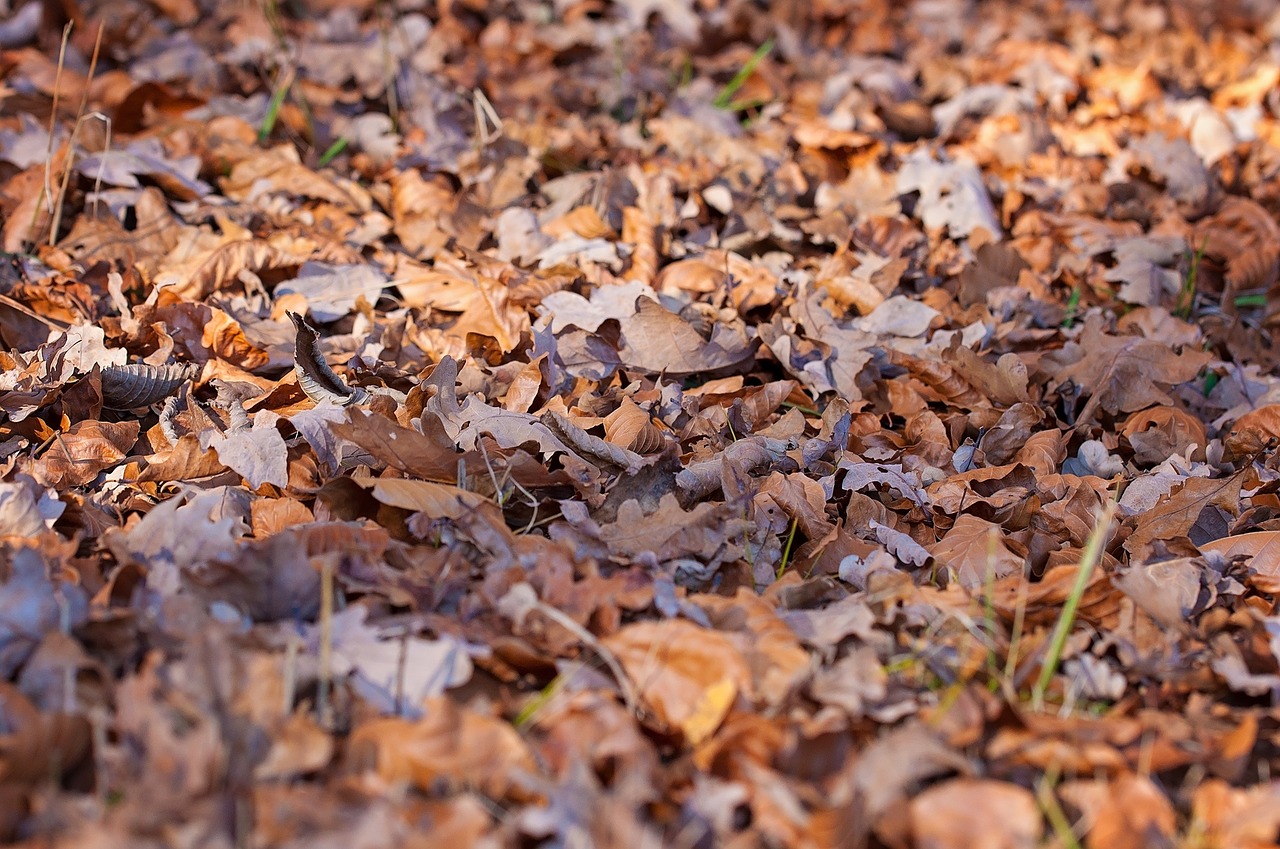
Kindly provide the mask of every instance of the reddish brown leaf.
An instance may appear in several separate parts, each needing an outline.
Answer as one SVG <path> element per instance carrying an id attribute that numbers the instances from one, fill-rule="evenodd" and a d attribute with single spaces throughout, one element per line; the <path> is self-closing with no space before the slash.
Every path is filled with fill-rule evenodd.
<path id="1" fill-rule="evenodd" d="M 100 472 L 119 463 L 135 443 L 140 429 L 138 421 L 113 423 L 97 421 L 82 421 L 73 425 L 64 433 L 56 435 L 48 448 L 33 465 L 32 473 L 41 483 L 59 489 L 84 485 L 94 480 Z"/>

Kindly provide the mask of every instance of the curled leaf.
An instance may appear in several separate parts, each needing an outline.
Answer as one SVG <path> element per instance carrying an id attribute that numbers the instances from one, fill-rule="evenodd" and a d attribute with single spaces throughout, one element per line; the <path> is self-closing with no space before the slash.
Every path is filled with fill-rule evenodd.
<path id="1" fill-rule="evenodd" d="M 295 343 L 294 369 L 300 386 L 308 397 L 317 404 L 325 403 L 343 406 L 366 403 L 370 400 L 370 393 L 360 387 L 350 387 L 330 368 L 317 347 L 319 332 L 295 312 L 287 312 L 297 331 Z"/>
<path id="2" fill-rule="evenodd" d="M 540 419 L 554 434 L 582 455 L 606 462 L 633 473 L 644 465 L 644 457 L 634 452 L 608 442 L 598 437 L 593 436 L 564 416 L 553 411 L 547 411 Z"/>
<path id="3" fill-rule="evenodd" d="M 170 364 L 159 366 L 140 363 L 107 366 L 101 370 L 101 386 L 104 406 L 116 410 L 125 410 L 146 407 L 164 400 L 176 392 L 181 385 L 194 378 L 199 372 L 199 367 L 192 364 Z"/>
<path id="4" fill-rule="evenodd" d="M 159 423 L 162 434 L 171 446 L 176 446 L 180 436 L 176 422 L 176 418 L 185 406 L 186 394 L 180 388 L 178 392 L 168 397 L 159 415 Z"/>

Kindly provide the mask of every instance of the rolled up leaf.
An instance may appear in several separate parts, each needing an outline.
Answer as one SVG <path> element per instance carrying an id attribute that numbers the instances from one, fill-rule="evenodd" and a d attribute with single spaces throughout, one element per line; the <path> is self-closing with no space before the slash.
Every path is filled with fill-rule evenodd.
<path id="1" fill-rule="evenodd" d="M 319 331 L 298 314 L 291 311 L 287 314 L 294 324 L 297 331 L 295 342 L 294 369 L 300 386 L 309 399 L 318 404 L 325 403 L 342 406 L 367 403 L 372 397 L 364 388 L 349 386 L 330 368 L 318 348 Z"/>

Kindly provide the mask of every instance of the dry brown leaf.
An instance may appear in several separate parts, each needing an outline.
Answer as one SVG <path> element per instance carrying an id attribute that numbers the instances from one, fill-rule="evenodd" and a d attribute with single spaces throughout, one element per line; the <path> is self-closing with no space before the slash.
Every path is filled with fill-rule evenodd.
<path id="1" fill-rule="evenodd" d="M 735 694 L 751 687 L 751 676 L 747 663 L 732 640 L 719 632 L 705 629 L 683 619 L 663 622 L 641 622 L 626 627 L 602 642 L 614 654 L 661 725 L 700 739 L 712 732 L 732 705 Z"/>
<path id="2" fill-rule="evenodd" d="M 273 742 L 266 756 L 254 769 L 255 779 L 268 780 L 292 779 L 321 770 L 329 763 L 336 749 L 333 737 L 320 726 L 309 713 L 295 713 L 275 730 Z"/>
<path id="3" fill-rule="evenodd" d="M 347 421 L 338 421 L 331 426 L 332 433 L 358 446 L 382 463 L 412 476 L 442 483 L 456 482 L 458 471 L 458 455 L 455 449 L 438 430 L 426 429 L 430 437 L 414 429 L 401 427 L 385 417 L 367 411 L 360 410 L 350 413 Z"/>
<path id="4" fill-rule="evenodd" d="M 53 712 L 42 713 L 13 686 L 5 682 L 0 684 L 0 715 L 5 721 L 6 733 L 0 736 L 0 784 L 37 786 L 54 770 L 66 778 L 84 770 L 87 762 L 93 755 L 92 732 L 89 720 L 84 716 Z"/>
<path id="5" fill-rule="evenodd" d="M 588 239 L 597 238 L 616 239 L 619 235 L 606 224 L 594 206 L 582 205 L 559 217 L 540 226 L 543 233 L 558 239 L 571 234 Z"/>
<path id="6" fill-rule="evenodd" d="M 1260 531 L 1246 534 L 1225 537 L 1200 544 L 1198 548 L 1204 553 L 1214 552 L 1228 559 L 1243 556 L 1251 558 L 1248 565 L 1250 570 L 1249 583 L 1264 593 L 1280 593 L 1280 531 Z"/>
<path id="7" fill-rule="evenodd" d="M 321 200 L 359 212 L 367 211 L 373 204 L 368 193 L 356 183 L 344 180 L 339 182 L 310 170 L 300 163 L 297 151 L 293 146 L 279 146 L 243 160 L 233 167 L 231 173 L 222 183 L 222 190 L 229 198 L 240 199 L 266 191 L 274 191 Z"/>
<path id="8" fill-rule="evenodd" d="M 160 451 L 148 458 L 146 467 L 140 473 L 139 480 L 145 482 L 159 482 L 175 480 L 195 480 L 212 476 L 226 471 L 227 467 L 219 460 L 216 453 L 201 446 L 199 437 L 193 434 L 184 434 L 169 449 Z"/>
<path id="9" fill-rule="evenodd" d="M 294 371 L 298 384 L 312 401 L 318 404 L 334 404 L 340 406 L 366 403 L 371 400 L 370 393 L 362 388 L 349 386 L 329 366 L 318 346 L 319 331 L 297 313 L 288 311 L 287 315 L 295 326 L 296 332 L 294 350 Z"/>
<path id="10" fill-rule="evenodd" d="M 44 485 L 60 489 L 85 485 L 94 480 L 101 471 L 111 468 L 123 460 L 136 441 L 140 430 L 140 425 L 137 421 L 113 423 L 98 421 L 82 421 L 73 425 L 64 433 L 54 435 L 46 451 L 32 465 L 32 475 Z"/>
<path id="11" fill-rule="evenodd" d="M 621 242 L 633 246 L 627 278 L 648 285 L 653 283 L 658 269 L 658 256 L 656 242 L 655 228 L 643 211 L 635 207 L 626 207 L 623 211 L 623 220 Z"/>
<path id="12" fill-rule="evenodd" d="M 1023 572 L 1025 564 L 1025 551 L 1019 553 L 1020 545 L 1007 539 L 999 526 L 969 514 L 962 514 L 939 542 L 929 547 L 929 552 L 939 564 L 954 571 L 961 585 L 977 592 L 987 582 Z"/>
<path id="13" fill-rule="evenodd" d="M 775 471 L 759 486 L 758 495 L 769 497 L 796 525 L 799 531 L 806 537 L 813 540 L 824 538 L 834 527 L 825 514 L 825 494 L 819 485 L 810 478 L 801 474 L 787 475 Z"/>
<path id="14" fill-rule="evenodd" d="M 714 627 L 732 632 L 752 673 L 751 685 L 746 692 L 749 697 L 770 706 L 779 706 L 785 703 L 808 677 L 811 665 L 810 654 L 802 648 L 798 637 L 778 614 L 772 604 L 746 588 L 741 588 L 732 599 L 710 596 L 700 599 L 698 604 L 707 613 Z"/>
<path id="15" fill-rule="evenodd" d="M 314 515 L 306 505 L 290 497 L 256 499 L 251 505 L 251 530 L 254 537 L 261 539 L 295 526 L 309 525 L 315 521 Z"/>
<path id="16" fill-rule="evenodd" d="M 477 275 L 474 293 L 468 306 L 450 330 L 450 335 L 463 338 L 470 333 L 493 338 L 503 353 L 511 352 L 519 341 L 522 333 L 529 331 L 530 323 L 528 312 L 515 308 L 511 303 L 511 290 L 497 281 L 483 275 Z"/>
<path id="17" fill-rule="evenodd" d="M 1200 612 L 1202 597 L 1201 567 L 1193 560 L 1180 559 L 1153 563 L 1131 564 L 1128 569 L 1113 576 L 1113 583 L 1155 621 L 1165 628 L 1179 632 L 1187 631 L 1194 615 Z"/>
<path id="18" fill-rule="evenodd" d="M 1085 820 L 1080 825 L 1086 836 L 1084 845 L 1090 849 L 1139 849 L 1172 840 L 1176 825 L 1176 813 L 1166 796 L 1146 777 L 1128 774 L 1111 781 L 1070 781 L 1060 786 L 1057 792 L 1071 805 L 1083 812 Z"/>
<path id="19" fill-rule="evenodd" d="M 1087 322 L 1073 361 L 1066 361 L 1054 377 L 1059 381 L 1071 381 L 1090 395 L 1090 399 L 1078 415 L 1078 423 L 1089 423 L 1099 410 L 1112 414 L 1132 412 L 1156 405 L 1170 405 L 1174 399 L 1167 392 L 1172 387 L 1194 378 L 1211 359 L 1207 353 L 1187 350 L 1177 353 L 1160 341 L 1140 338 L 1111 336 L 1104 332 L 1100 321 Z"/>
<path id="20" fill-rule="evenodd" d="M 455 519 L 479 511 L 489 511 L 495 507 L 492 501 L 476 493 L 445 484 L 428 481 L 393 478 L 376 479 L 353 479 L 357 484 L 366 489 L 381 503 L 407 510 L 424 513 L 433 518 L 446 518 Z"/>
<path id="21" fill-rule="evenodd" d="M 0 483 L 0 536 L 32 537 L 51 527 L 66 507 L 57 497 L 56 490 L 39 488 L 31 478 L 19 481 Z"/>
<path id="22" fill-rule="evenodd" d="M 447 215 L 454 205 L 454 195 L 443 175 L 425 179 L 417 169 L 398 170 L 391 182 L 394 232 L 410 255 L 423 259 L 429 259 L 447 243 L 449 235 L 441 222 L 441 217 Z M 401 292 L 408 294 L 402 285 Z"/>
<path id="23" fill-rule="evenodd" d="M 1186 454 L 1193 445 L 1202 448 L 1206 445 L 1207 437 L 1204 425 L 1188 413 L 1173 407 L 1156 407 L 1131 415 L 1122 426 L 1121 431 L 1128 439 L 1135 452 L 1135 460 L 1145 464 L 1155 465 L 1175 454 Z"/>
<path id="24" fill-rule="evenodd" d="M 1181 487 L 1151 509 L 1129 520 L 1135 525 L 1135 529 L 1123 545 L 1133 556 L 1142 557 L 1154 541 L 1169 541 L 1188 534 L 1206 509 L 1217 508 L 1234 517 L 1239 512 L 1240 488 L 1247 468 L 1227 478 L 1218 480 L 1198 477 L 1187 478 Z"/>
<path id="25" fill-rule="evenodd" d="M 981 846 L 985 849 L 1029 849 L 1039 844 L 1043 834 L 1043 821 L 1035 796 L 1028 790 L 1015 784 L 985 779 L 962 779 L 948 781 L 930 788 L 911 800 L 909 810 L 914 845 L 920 849 L 964 849 Z"/>
<path id="26" fill-rule="evenodd" d="M 945 354 L 947 360 L 962 376 L 969 385 L 998 405 L 1007 406 L 1029 401 L 1027 366 L 1018 355 L 1011 353 L 1001 355 L 994 364 L 987 362 L 975 352 L 959 344 L 960 338 L 957 334 L 951 347 Z"/>
<path id="27" fill-rule="evenodd" d="M 637 499 L 628 499 L 619 506 L 616 522 L 600 527 L 599 538 L 616 554 L 633 557 L 644 552 L 652 552 L 661 559 L 670 559 L 695 554 L 704 557 L 712 557 L 724 546 L 730 526 L 725 525 L 723 511 L 706 502 L 699 503 L 689 511 L 684 511 L 674 493 L 665 493 L 659 500 L 657 509 L 646 514 Z"/>
<path id="28" fill-rule="evenodd" d="M 1280 277 L 1280 227 L 1268 211 L 1252 199 L 1229 195 L 1214 214 L 1197 222 L 1192 238 L 1192 247 L 1224 263 L 1230 294 L 1247 290 L 1264 290 L 1274 285 Z"/>
<path id="29" fill-rule="evenodd" d="M 242 476 L 253 491 L 267 484 L 282 488 L 288 484 L 288 449 L 277 428 L 279 417 L 268 411 L 261 411 L 256 414 L 251 428 L 237 429 L 233 428 L 226 433 L 211 433 L 206 443 L 217 455 L 220 462 Z"/>
<path id="30" fill-rule="evenodd" d="M 239 241 L 213 247 L 189 260 L 181 267 L 165 267 L 157 275 L 158 282 L 166 285 L 171 294 L 188 301 L 199 301 L 236 280 L 244 270 L 260 275 L 278 270 L 300 267 L 309 260 L 319 259 L 334 262 L 354 262 L 358 259 L 347 250 L 319 246 L 309 239 L 299 239 L 287 234 L 278 234 L 265 241 L 259 240 Z"/>
<path id="31" fill-rule="evenodd" d="M 198 371 L 190 365 L 175 364 L 156 366 L 143 363 L 106 367 L 101 372 L 103 405 L 111 409 L 125 410 L 149 406 L 163 400 L 176 392 L 181 385 L 195 377 Z"/>
<path id="32" fill-rule="evenodd" d="M 1202 829 L 1207 838 L 1225 846 L 1255 847 L 1259 849 L 1274 841 L 1274 833 L 1280 825 L 1280 791 L 1273 787 L 1265 785 L 1248 788 L 1236 788 L 1219 779 L 1210 778 L 1195 789 L 1192 804 L 1195 825 Z"/>
<path id="33" fill-rule="evenodd" d="M 699 256 L 665 265 L 653 281 L 653 287 L 658 293 L 681 292 L 692 294 L 705 294 L 726 289 L 731 302 L 740 313 L 772 303 L 776 299 L 777 276 L 762 265 L 754 263 L 735 252 L 711 251 Z"/>
<path id="34" fill-rule="evenodd" d="M 1280 818 L 1265 772 L 1275 743 L 1277 534 L 1278 352 L 1280 149 L 1268 4 L 1101 4 L 1092 17 L 1060 3 L 881 2 L 807 4 L 656 0 L 554 4 L 554 15 L 514 14 L 492 2 L 229 4 L 198 16 L 188 0 L 113 0 L 105 4 L 21 3 L 0 24 L 6 107 L 0 127 L 0 655 L 0 843 L 105 848 L 162 842 L 426 849 L 439 845 L 812 847 L 1272 845 Z M 1125 519 L 1085 585 L 1043 701 L 1035 683 L 1075 590 L 1100 507 L 1118 496 Z M 171 396 L 174 362 L 201 374 Z"/>
<path id="35" fill-rule="evenodd" d="M 1272 447 L 1280 438 L 1280 405 L 1269 404 L 1250 411 L 1236 420 L 1224 437 L 1224 445 L 1234 457 L 1243 458 Z"/>
<path id="36" fill-rule="evenodd" d="M 618 353 L 622 362 L 631 368 L 674 376 L 702 373 L 745 364 L 753 356 L 755 345 L 729 327 L 717 323 L 709 339 L 704 339 L 691 325 L 650 298 L 642 297 L 635 300 L 635 313 L 622 320 L 622 338 Z"/>
<path id="37" fill-rule="evenodd" d="M 1031 583 L 1021 574 L 1014 574 L 995 582 L 992 593 L 993 608 L 1009 621 L 1021 616 L 1029 624 L 1050 625 L 1057 620 L 1062 605 L 1071 594 L 1079 574 L 1079 551 L 1068 551 L 1063 558 L 1064 563 L 1050 568 L 1039 582 Z M 1095 568 L 1090 574 L 1079 603 L 1078 619 L 1093 624 L 1101 623 L 1116 612 L 1119 594 L 1112 586 L 1103 569 Z"/>
<path id="38" fill-rule="evenodd" d="M 58 576 L 48 576 L 46 566 L 34 547 L 23 547 L 13 551 L 11 562 L 3 575 L 3 582 L 0 586 L 0 675 L 7 681 L 25 664 L 47 634 L 59 628 L 78 626 L 85 618 L 87 598 L 83 589 Z"/>
<path id="39" fill-rule="evenodd" d="M 353 766 L 373 771 L 388 784 L 408 783 L 428 793 L 442 782 L 457 788 L 476 787 L 492 798 L 520 801 L 531 798 L 530 781 L 537 771 L 532 755 L 518 733 L 508 723 L 472 710 L 464 710 L 446 696 L 424 701 L 422 719 L 415 722 L 397 718 L 373 720 L 354 728 L 348 744 Z"/>
<path id="40" fill-rule="evenodd" d="M 662 430 L 653 425 L 649 416 L 629 398 L 624 397 L 618 407 L 605 418 L 604 423 L 606 439 L 623 448 L 634 450 L 642 454 L 655 452 L 662 446 Z"/>

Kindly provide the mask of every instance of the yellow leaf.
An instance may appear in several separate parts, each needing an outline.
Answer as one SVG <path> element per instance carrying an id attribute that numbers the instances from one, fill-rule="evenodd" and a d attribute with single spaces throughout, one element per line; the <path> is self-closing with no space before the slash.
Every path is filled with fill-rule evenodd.
<path id="1" fill-rule="evenodd" d="M 737 695 L 737 686 L 731 678 L 722 678 L 704 690 L 694 706 L 693 711 L 681 724 L 681 729 L 690 745 L 696 746 L 713 734 L 725 718 Z"/>

